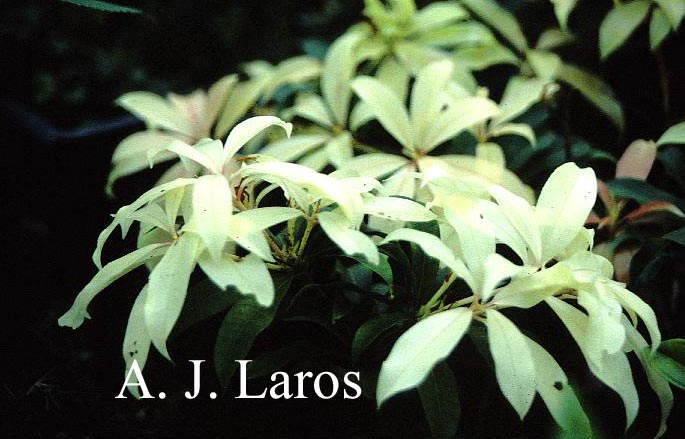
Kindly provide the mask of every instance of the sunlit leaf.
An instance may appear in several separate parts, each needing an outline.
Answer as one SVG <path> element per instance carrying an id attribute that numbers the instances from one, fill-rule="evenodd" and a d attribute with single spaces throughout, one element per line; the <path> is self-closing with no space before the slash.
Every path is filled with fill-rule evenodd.
<path id="1" fill-rule="evenodd" d="M 134 361 L 136 361 L 140 370 L 142 371 L 146 363 L 151 343 L 151 339 L 146 328 L 144 313 L 144 306 L 147 296 L 147 283 L 137 297 L 131 309 L 124 337 L 122 352 L 125 363 L 125 377 L 127 377 Z M 127 388 L 136 398 L 140 398 L 138 386 L 131 386 Z M 135 382 L 137 377 L 133 374 L 130 379 Z"/>
<path id="2" fill-rule="evenodd" d="M 194 131 L 191 123 L 182 113 L 163 98 L 153 93 L 149 92 L 138 91 L 126 93 L 117 99 L 116 103 L 145 122 L 149 128 L 160 128 L 182 134 L 192 136 Z"/>
<path id="3" fill-rule="evenodd" d="M 199 243 L 199 239 L 191 233 L 186 233 L 181 236 L 166 252 L 149 277 L 147 298 L 144 307 L 145 320 L 152 343 L 165 358 L 170 359 L 167 349 L 167 339 L 181 312 L 187 291 L 190 276 L 195 266 Z"/>
<path id="4" fill-rule="evenodd" d="M 352 87 L 362 100 L 370 106 L 381 125 L 406 148 L 412 148 L 414 136 L 409 118 L 403 104 L 391 89 L 375 78 L 359 76 L 352 83 Z"/>
<path id="5" fill-rule="evenodd" d="M 578 438 L 592 438 L 592 432 L 590 422 L 568 381 L 566 375 L 557 362 L 545 349 L 531 339 L 526 337 L 525 339 L 532 356 L 535 366 L 535 385 L 537 390 L 551 414 L 559 426 L 565 431 L 571 433 Z"/>
<path id="6" fill-rule="evenodd" d="M 387 358 L 382 365 L 377 385 L 376 398 L 378 406 L 382 405 L 387 399 L 402 391 L 416 387 L 422 383 L 436 364 L 448 356 L 458 343 L 468 328 L 472 319 L 472 312 L 465 308 L 457 308 L 432 315 L 420 321 L 406 331 L 396 342 Z"/>
<path id="7" fill-rule="evenodd" d="M 671 28 L 669 21 L 667 17 L 661 8 L 655 8 L 651 17 L 649 31 L 650 43 L 650 47 L 653 51 L 657 49 L 670 32 Z"/>
<path id="8" fill-rule="evenodd" d="M 482 20 L 502 34 L 513 46 L 522 51 L 527 48 L 527 41 L 515 17 L 492 0 L 462 0 L 463 4 L 477 15 Z"/>
<path id="9" fill-rule="evenodd" d="M 579 91 L 586 99 L 608 116 L 617 127 L 622 130 L 624 126 L 624 117 L 622 108 L 620 104 L 614 96 L 612 91 L 606 83 L 597 76 L 575 66 L 568 64 L 563 64 L 557 73 L 558 79 L 568 84 Z"/>
<path id="10" fill-rule="evenodd" d="M 668 144 L 681 144 L 685 143 L 685 122 L 682 122 L 671 127 L 660 137 L 656 144 L 660 146 Z"/>
<path id="11" fill-rule="evenodd" d="M 534 399 L 536 390 L 536 367 L 525 337 L 511 321 L 498 311 L 492 309 L 487 311 L 488 342 L 495 366 L 495 373 L 500 389 L 522 420 L 530 408 Z"/>
<path id="12" fill-rule="evenodd" d="M 604 59 L 623 44 L 646 17 L 649 10 L 650 0 L 635 0 L 625 3 L 620 3 L 613 8 L 607 15 L 601 23 L 599 31 L 599 44 L 601 56 Z"/>
<path id="13" fill-rule="evenodd" d="M 58 322 L 60 326 L 68 326 L 74 329 L 78 328 L 83 322 L 85 318 L 90 318 L 87 309 L 88 305 L 97 294 L 118 279 L 134 269 L 142 265 L 147 261 L 164 253 L 168 247 L 168 243 L 152 244 L 134 251 L 105 265 L 98 272 L 88 284 L 80 291 L 71 307 L 64 315 L 59 318 Z"/>

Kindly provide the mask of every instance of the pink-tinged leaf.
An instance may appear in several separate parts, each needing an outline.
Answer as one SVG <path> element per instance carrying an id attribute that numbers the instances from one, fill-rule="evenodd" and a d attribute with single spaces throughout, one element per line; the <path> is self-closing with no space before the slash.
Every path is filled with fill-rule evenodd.
<path id="1" fill-rule="evenodd" d="M 617 163 L 616 170 L 616 178 L 631 178 L 645 180 L 649 173 L 656 157 L 657 145 L 652 141 L 648 141 L 640 139 L 632 142 L 628 147 Z"/>
<path id="2" fill-rule="evenodd" d="M 654 218 L 649 214 L 667 213 L 667 212 L 679 217 L 685 217 L 685 214 L 677 207 L 671 203 L 663 201 L 652 201 L 642 205 L 638 208 L 625 215 L 624 220 L 629 221 L 639 221 L 644 222 Z"/>
<path id="3" fill-rule="evenodd" d="M 613 261 L 615 277 L 619 282 L 628 283 L 630 276 L 630 265 L 633 257 L 638 250 L 638 247 L 630 247 L 623 249 L 616 252 L 613 257 Z"/>
<path id="4" fill-rule="evenodd" d="M 608 210 L 613 206 L 614 202 L 613 196 L 611 194 L 608 187 L 604 181 L 597 179 L 597 186 L 598 194 L 603 203 L 607 210 Z"/>

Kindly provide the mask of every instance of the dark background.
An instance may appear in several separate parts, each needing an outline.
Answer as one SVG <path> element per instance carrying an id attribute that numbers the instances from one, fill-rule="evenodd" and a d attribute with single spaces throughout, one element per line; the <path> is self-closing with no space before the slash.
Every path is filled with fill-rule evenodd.
<path id="1" fill-rule="evenodd" d="M 264 58 L 272 63 L 302 53 L 303 46 L 314 52 L 361 18 L 362 1 L 326 0 L 306 2 L 290 0 L 252 1 L 120 1 L 142 9 L 145 15 L 107 14 L 52 0 L 5 1 L 0 4 L 0 123 L 2 211 L 6 221 L 2 234 L 3 362 L 5 367 L 0 388 L 1 437 L 105 438 L 126 435 L 142 437 L 421 437 L 427 433 L 422 415 L 396 406 L 394 417 L 379 417 L 371 400 L 244 401 L 222 400 L 184 401 L 180 391 L 190 385 L 190 370 L 181 359 L 209 358 L 201 328 L 178 341 L 177 349 L 184 354 L 175 367 L 151 352 L 146 377 L 151 388 L 164 388 L 169 396 L 164 403 L 113 399 L 121 388 L 123 371 L 120 348 L 130 306 L 145 276 L 141 271 L 128 276 L 100 295 L 90 307 L 93 318 L 76 331 L 58 327 L 56 321 L 95 272 L 90 258 L 98 232 L 108 223 L 108 215 L 152 182 L 152 177 L 132 177 L 116 188 L 120 199 L 108 199 L 103 191 L 112 151 L 122 137 L 143 128 L 141 123 L 113 105 L 114 98 L 130 90 L 190 92 L 237 70 L 241 62 Z M 582 1 L 569 22 L 584 43 L 564 50 L 564 57 L 605 75 L 624 104 L 628 129 L 622 134 L 574 93 L 561 94 L 572 115 L 564 121 L 594 146 L 618 154 L 634 138 L 656 138 L 669 126 L 682 119 L 685 99 L 685 75 L 677 60 L 683 53 L 683 33 L 668 38 L 662 51 L 669 87 L 670 108 L 664 110 L 657 58 L 649 51 L 646 25 L 641 27 L 628 44 L 603 65 L 598 62 L 595 33 L 611 2 Z M 508 5 L 518 13 L 532 42 L 542 29 L 540 23 L 551 23 L 552 11 L 548 2 L 508 1 Z M 478 75 L 498 93 L 503 86 L 501 70 L 493 69 Z M 112 241 L 112 254 L 132 248 L 132 243 Z M 204 390 L 217 387 L 208 365 Z M 682 336 L 676 323 L 664 332 L 666 337 Z M 676 432 L 681 418 L 674 412 L 669 425 Z M 525 437 L 525 429 L 505 432 L 510 437 Z M 205 324 L 205 333 L 216 327 L 216 320 Z M 323 337 L 311 328 L 312 340 Z M 683 395 L 675 391 L 681 407 Z"/>

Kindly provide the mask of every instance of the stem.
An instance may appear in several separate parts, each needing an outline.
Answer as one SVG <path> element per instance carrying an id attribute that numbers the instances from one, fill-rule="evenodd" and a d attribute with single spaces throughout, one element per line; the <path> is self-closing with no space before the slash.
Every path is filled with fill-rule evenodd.
<path id="1" fill-rule="evenodd" d="M 366 153 L 382 153 L 384 152 L 374 147 L 360 142 L 355 139 L 353 139 L 352 146 L 353 148 Z"/>
<path id="2" fill-rule="evenodd" d="M 303 253 L 313 228 L 317 221 L 312 218 L 307 218 L 307 225 L 304 232 L 302 239 L 297 250 L 297 257 L 301 257 Z"/>
<path id="3" fill-rule="evenodd" d="M 429 315 L 433 307 L 438 304 L 442 296 L 445 292 L 451 285 L 456 279 L 456 276 L 451 272 L 444 281 L 428 302 L 419 309 L 419 318 L 421 319 Z"/>

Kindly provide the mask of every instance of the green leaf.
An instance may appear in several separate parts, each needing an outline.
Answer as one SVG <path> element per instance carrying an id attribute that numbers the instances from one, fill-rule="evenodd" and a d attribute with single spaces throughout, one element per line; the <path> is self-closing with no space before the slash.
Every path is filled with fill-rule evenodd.
<path id="1" fill-rule="evenodd" d="M 482 20 L 495 29 L 520 51 L 524 51 L 527 47 L 527 41 L 514 15 L 502 8 L 494 0 L 461 0 L 462 3 Z"/>
<path id="2" fill-rule="evenodd" d="M 673 385 L 681 389 L 685 390 L 685 363 L 677 360 L 667 355 L 662 354 L 659 350 L 651 355 L 650 360 L 649 359 L 651 365 L 658 373 L 669 381 Z M 679 353 L 682 357 L 682 352 Z"/>
<path id="3" fill-rule="evenodd" d="M 660 437 L 666 432 L 667 428 L 666 422 L 673 407 L 673 394 L 671 389 L 667 380 L 658 373 L 650 363 L 651 351 L 647 343 L 638 331 L 628 320 L 627 316 L 622 316 L 622 322 L 626 331 L 626 337 L 627 343 L 626 350 L 631 348 L 636 354 L 646 374 L 650 386 L 657 395 L 660 404 L 661 412 L 661 417 L 659 429 L 654 437 Z"/>
<path id="4" fill-rule="evenodd" d="M 671 127 L 661 136 L 657 142 L 657 146 L 661 146 L 667 144 L 685 144 L 685 122 L 682 122 Z"/>
<path id="5" fill-rule="evenodd" d="M 109 2 L 97 0 L 59 0 L 66 3 L 70 3 L 75 5 L 89 8 L 101 11 L 116 13 L 128 13 L 139 14 L 143 12 L 140 9 L 124 6 Z"/>
<path id="6" fill-rule="evenodd" d="M 457 432 L 461 410 L 457 390 L 457 386 L 454 374 L 445 362 L 441 362 L 435 365 L 435 366 L 426 379 L 418 388 L 418 391 L 425 414 L 433 436 L 437 438 L 445 438 L 454 437 Z"/>
<path id="7" fill-rule="evenodd" d="M 684 246 L 685 246 L 685 227 L 682 227 L 682 228 L 672 231 L 664 235 L 663 238 Z"/>
<path id="8" fill-rule="evenodd" d="M 398 312 L 399 313 L 383 314 L 379 315 L 363 323 L 356 331 L 352 342 L 351 353 L 353 357 L 358 357 L 367 349 L 384 333 L 393 328 L 404 324 L 407 320 L 406 316 Z"/>
<path id="9" fill-rule="evenodd" d="M 625 354 L 621 351 L 611 355 L 604 355 L 602 364 L 598 365 L 591 361 L 583 341 L 586 337 L 588 322 L 588 316 L 571 305 L 557 298 L 550 297 L 545 300 L 564 324 L 582 352 L 591 371 L 598 379 L 617 393 L 623 402 L 625 408 L 626 424 L 626 429 L 634 422 L 639 406 L 639 399 L 628 360 Z"/>
<path id="10" fill-rule="evenodd" d="M 555 14 L 562 30 L 566 30 L 567 27 L 568 17 L 573 10 L 578 0 L 551 0 L 554 6 Z"/>
<path id="11" fill-rule="evenodd" d="M 276 294 L 272 306 L 268 308 L 262 307 L 252 296 L 243 296 L 227 313 L 218 331 L 214 352 L 215 368 L 219 380 L 222 386 L 226 387 L 237 367 L 235 360 L 240 360 L 246 358 L 257 336 L 271 324 L 275 316 L 280 301 L 286 293 L 292 280 L 290 274 L 273 274 Z"/>
<path id="12" fill-rule="evenodd" d="M 171 339 L 175 338 L 183 333 L 195 325 L 227 309 L 242 297 L 235 289 L 231 288 L 224 290 L 216 286 L 213 282 L 208 279 L 207 278 L 189 288 L 184 306 L 180 316 L 170 336 Z"/>
<path id="13" fill-rule="evenodd" d="M 535 396 L 535 364 L 525 337 L 515 325 L 515 324 L 498 311 L 491 309 L 487 311 L 488 342 L 494 363 L 496 376 L 500 389 L 515 410 L 522 420 L 530 408 Z"/>
<path id="14" fill-rule="evenodd" d="M 658 350 L 659 352 L 672 358 L 680 363 L 685 365 L 685 339 L 680 338 L 664 340 L 659 346 Z"/>
<path id="15" fill-rule="evenodd" d="M 683 201 L 670 193 L 655 187 L 645 181 L 626 178 L 611 180 L 607 184 L 612 194 L 616 196 L 636 200 L 638 203 L 643 204 L 652 201 L 665 201 L 674 204 L 682 209 L 685 205 Z"/>
<path id="16" fill-rule="evenodd" d="M 389 259 L 387 255 L 379 252 L 379 263 L 376 265 L 370 263 L 364 258 L 353 256 L 349 256 L 353 259 L 361 264 L 365 269 L 370 270 L 379 275 L 383 279 L 390 289 L 391 292 L 393 288 L 393 275 L 392 268 L 389 263 Z"/>
<path id="17" fill-rule="evenodd" d="M 526 336 L 526 341 L 531 353 L 535 366 L 535 373 L 536 389 L 553 417 L 559 426 L 568 433 L 572 433 L 574 438 L 592 438 L 592 432 L 590 422 L 568 381 L 566 375 L 557 362 L 544 348 Z"/>
<path id="18" fill-rule="evenodd" d="M 662 9 L 656 7 L 651 16 L 649 32 L 650 42 L 650 47 L 653 51 L 657 49 L 667 35 L 670 33 L 671 29 L 668 19 Z"/>
<path id="19" fill-rule="evenodd" d="M 541 98 L 546 82 L 539 78 L 526 78 L 519 76 L 514 76 L 508 82 L 499 106 L 501 111 L 498 115 L 493 118 L 493 123 L 498 125 L 516 118 L 522 114 Z"/>
<path id="20" fill-rule="evenodd" d="M 670 23 L 673 30 L 677 30 L 682 20 L 685 15 L 685 2 L 682 0 L 655 0 L 656 2 L 663 11 L 667 18 Z"/>
<path id="21" fill-rule="evenodd" d="M 591 103 L 610 118 L 615 125 L 621 130 L 623 130 L 624 124 L 624 117 L 622 108 L 619 102 L 615 98 L 611 89 L 601 78 L 582 69 L 569 64 L 563 64 L 557 72 L 557 78 L 566 83 L 577 90 Z"/>
<path id="22" fill-rule="evenodd" d="M 405 390 L 413 388 L 421 384 L 426 378 L 435 364 L 446 358 L 459 342 L 461 338 L 468 328 L 472 319 L 472 313 L 469 309 L 461 307 L 432 315 L 420 321 L 407 330 L 396 342 L 387 358 L 382 365 L 377 384 L 376 399 L 379 407 L 389 398 Z"/>
<path id="23" fill-rule="evenodd" d="M 599 43 L 601 58 L 604 59 L 621 46 L 635 30 L 645 19 L 649 11 L 650 0 L 636 0 L 627 3 L 619 4 L 610 11 L 601 23 L 599 31 Z"/>

